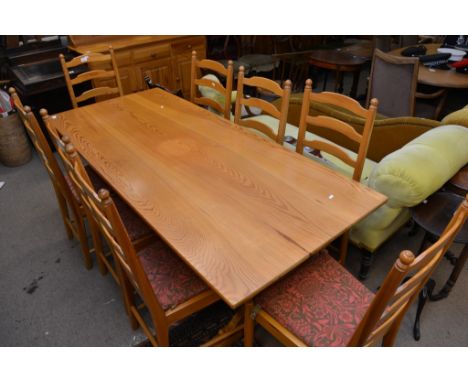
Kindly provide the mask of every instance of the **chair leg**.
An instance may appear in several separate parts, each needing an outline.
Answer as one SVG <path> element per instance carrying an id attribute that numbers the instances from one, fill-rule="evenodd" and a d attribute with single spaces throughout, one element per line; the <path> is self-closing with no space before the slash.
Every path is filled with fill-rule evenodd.
<path id="1" fill-rule="evenodd" d="M 74 235 L 72 230 L 69 224 L 70 224 L 70 219 L 69 212 L 66 200 L 62 194 L 56 190 L 56 195 L 58 202 L 62 218 L 66 231 L 69 240 L 73 239 Z"/>
<path id="2" fill-rule="evenodd" d="M 76 224 L 76 228 L 78 236 L 78 239 L 80 243 L 81 249 L 83 253 L 84 264 L 86 269 L 91 269 L 93 264 L 88 243 L 88 240 L 85 227 L 85 223 L 83 217 L 80 212 L 75 208 L 73 208 L 73 212 Z"/>
<path id="3" fill-rule="evenodd" d="M 132 306 L 137 312 L 137 308 L 135 304 L 134 297 L 134 291 L 133 287 L 118 262 L 116 265 L 118 277 L 119 279 L 124 303 L 124 307 L 129 318 L 131 327 L 134 330 L 138 329 L 139 325 L 137 320 L 132 311 Z"/>
<path id="4" fill-rule="evenodd" d="M 360 280 L 364 280 L 367 278 L 372 262 L 373 254 L 370 252 L 362 248 L 361 253 L 362 255 L 360 273 L 359 271 L 359 276 L 358 276 Z"/>
<path id="5" fill-rule="evenodd" d="M 342 235 L 340 244 L 340 248 L 339 263 L 342 265 L 346 264 L 345 263 L 348 251 L 349 241 L 349 231 L 348 231 Z"/>
<path id="6" fill-rule="evenodd" d="M 254 338 L 254 331 L 255 321 L 252 317 L 253 306 L 253 302 L 249 301 L 251 302 L 249 302 L 245 304 L 244 322 L 244 346 L 247 347 L 251 347 L 253 346 Z"/>
<path id="7" fill-rule="evenodd" d="M 108 272 L 108 270 L 103 260 L 104 254 L 102 246 L 102 241 L 99 232 L 99 230 L 94 221 L 89 221 L 93 244 L 94 246 L 96 258 L 98 264 L 99 270 L 102 275 L 106 275 Z"/>

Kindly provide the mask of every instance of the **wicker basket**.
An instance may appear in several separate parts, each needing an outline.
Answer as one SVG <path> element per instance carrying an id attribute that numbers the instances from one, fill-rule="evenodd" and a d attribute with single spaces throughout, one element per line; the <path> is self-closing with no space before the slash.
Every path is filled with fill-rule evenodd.
<path id="1" fill-rule="evenodd" d="M 0 118 L 0 161 L 3 165 L 13 167 L 22 165 L 30 161 L 31 157 L 31 147 L 20 119 L 16 113 L 4 118 Z"/>

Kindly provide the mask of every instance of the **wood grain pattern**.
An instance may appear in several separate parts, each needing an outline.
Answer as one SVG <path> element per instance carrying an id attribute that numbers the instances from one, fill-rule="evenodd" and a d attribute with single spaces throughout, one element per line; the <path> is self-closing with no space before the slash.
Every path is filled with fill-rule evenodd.
<path id="1" fill-rule="evenodd" d="M 231 307 L 237 307 L 305 260 L 386 201 L 386 197 L 329 169 L 244 130 L 234 124 L 184 100 L 158 89 L 147 91 L 109 100 L 59 114 L 50 120 L 58 130 L 69 135 L 76 148 L 101 175 L 166 241 Z"/>

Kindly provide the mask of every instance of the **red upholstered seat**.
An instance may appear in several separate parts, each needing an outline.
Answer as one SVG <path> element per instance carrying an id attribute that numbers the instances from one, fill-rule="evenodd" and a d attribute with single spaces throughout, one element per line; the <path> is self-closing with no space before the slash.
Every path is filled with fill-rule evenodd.
<path id="1" fill-rule="evenodd" d="M 140 261 L 156 296 L 162 307 L 165 310 L 175 307 L 204 291 L 208 290 L 207 286 L 163 241 L 158 241 L 146 247 L 138 253 Z"/>
<path id="2" fill-rule="evenodd" d="M 294 271 L 260 294 L 255 301 L 260 307 L 291 332 L 309 346 L 346 346 L 369 306 L 374 296 L 366 287 L 355 278 L 335 260 L 324 251 L 309 260 Z"/>
<path id="3" fill-rule="evenodd" d="M 86 170 L 95 190 L 97 191 L 103 188 L 108 189 L 111 193 L 112 197 L 131 240 L 133 241 L 150 234 L 152 230 L 128 205 L 128 204 L 112 191 L 112 188 L 89 166 L 85 166 Z M 68 174 L 65 174 L 65 179 L 76 201 L 81 205 L 81 201 L 77 191 L 73 183 Z"/>

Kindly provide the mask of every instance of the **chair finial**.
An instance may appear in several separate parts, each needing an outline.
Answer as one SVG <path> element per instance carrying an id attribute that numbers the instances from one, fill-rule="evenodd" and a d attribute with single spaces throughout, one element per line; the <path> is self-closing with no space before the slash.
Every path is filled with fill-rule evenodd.
<path id="1" fill-rule="evenodd" d="M 24 105 L 24 107 L 23 107 L 26 114 L 28 114 L 32 111 L 31 110 L 30 106 Z"/>
<path id="2" fill-rule="evenodd" d="M 16 93 L 16 89 L 14 87 L 10 87 L 8 90 L 9 94 L 12 96 Z"/>
<path id="3" fill-rule="evenodd" d="M 305 83 L 306 85 L 305 84 L 306 89 L 311 89 L 312 87 L 312 81 L 311 79 L 307 79 Z"/>
<path id="4" fill-rule="evenodd" d="M 370 107 L 373 108 L 377 108 L 379 103 L 377 98 L 372 98 L 370 103 Z"/>
<path id="5" fill-rule="evenodd" d="M 291 89 L 292 87 L 292 81 L 288 79 L 288 81 L 287 79 L 284 83 L 284 88 L 287 89 Z"/>
<path id="6" fill-rule="evenodd" d="M 72 143 L 68 143 L 67 145 L 66 143 L 65 150 L 66 154 L 72 159 L 76 158 L 77 154 L 77 152 L 73 144 Z"/>
<path id="7" fill-rule="evenodd" d="M 48 114 L 48 113 L 47 109 L 43 108 L 41 108 L 39 112 L 39 113 L 43 119 L 45 119 L 49 117 Z"/>
<path id="8" fill-rule="evenodd" d="M 66 145 L 71 144 L 71 141 L 68 135 L 63 135 L 61 138 L 62 142 Z"/>
<path id="9" fill-rule="evenodd" d="M 108 190 L 103 188 L 98 191 L 98 195 L 104 205 L 106 205 L 110 203 L 110 194 Z"/>
<path id="10" fill-rule="evenodd" d="M 403 250 L 400 254 L 398 259 L 397 262 L 397 266 L 400 270 L 404 271 L 411 265 L 415 258 L 415 255 L 409 250 Z"/>

